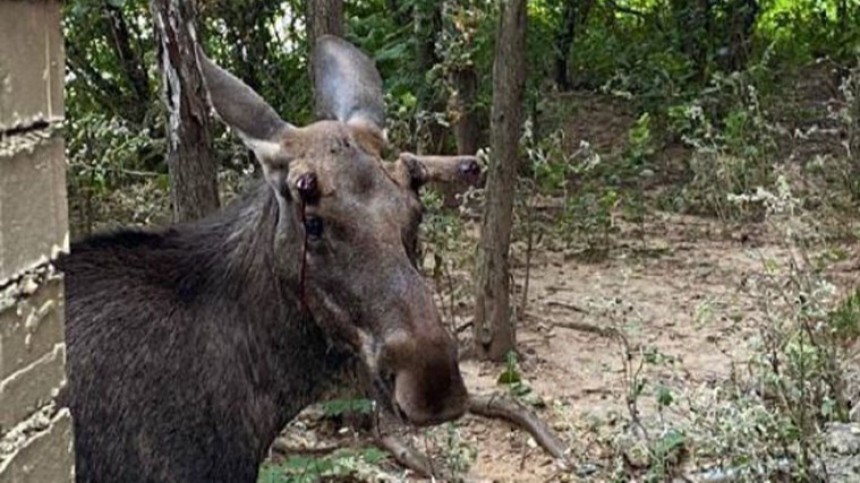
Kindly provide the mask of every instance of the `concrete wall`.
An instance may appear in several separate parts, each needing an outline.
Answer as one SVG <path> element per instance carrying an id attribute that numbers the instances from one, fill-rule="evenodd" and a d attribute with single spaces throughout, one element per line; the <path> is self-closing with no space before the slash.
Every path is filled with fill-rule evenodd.
<path id="1" fill-rule="evenodd" d="M 74 481 L 70 414 L 66 408 L 59 408 L 55 398 L 66 381 L 63 318 L 63 277 L 52 268 L 49 261 L 68 246 L 64 145 L 58 128 L 63 118 L 63 87 L 64 65 L 62 34 L 60 28 L 60 2 L 56 0 L 0 0 L 0 483 Z"/>

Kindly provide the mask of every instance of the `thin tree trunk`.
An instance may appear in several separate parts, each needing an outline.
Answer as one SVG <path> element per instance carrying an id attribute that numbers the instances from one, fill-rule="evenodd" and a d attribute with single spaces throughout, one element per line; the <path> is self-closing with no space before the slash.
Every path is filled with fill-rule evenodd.
<path id="1" fill-rule="evenodd" d="M 442 2 L 420 2 L 413 7 L 415 36 L 417 49 L 415 70 L 423 75 L 433 69 L 440 61 L 436 51 L 436 38 L 442 27 Z M 428 121 L 427 140 L 419 138 L 416 149 L 420 153 L 443 153 L 445 137 L 448 131 L 444 126 L 434 120 Z M 422 88 L 419 92 L 419 104 L 424 111 L 437 113 L 446 111 L 444 101 L 438 97 L 436 90 L 427 82 L 422 82 Z"/>
<path id="2" fill-rule="evenodd" d="M 475 330 L 476 355 L 481 358 L 499 361 L 504 359 L 508 352 L 515 349 L 515 330 L 511 319 L 509 269 L 509 252 L 512 224 L 514 190 L 519 159 L 518 148 L 522 125 L 525 76 L 526 0 L 510 0 L 501 2 L 500 16 L 496 38 L 495 57 L 493 72 L 493 100 L 491 118 L 491 136 L 492 162 L 489 170 L 486 191 L 486 202 L 482 226 L 477 271 Z"/>
<path id="3" fill-rule="evenodd" d="M 307 0 L 307 32 L 309 48 L 312 50 L 317 38 L 327 35 L 343 36 L 343 0 Z"/>
<path id="4" fill-rule="evenodd" d="M 578 27 L 584 27 L 587 21 L 595 0 L 566 0 L 564 4 L 561 26 L 556 36 L 555 82 L 561 91 L 570 91 L 574 86 L 570 77 L 569 66 L 569 60 L 576 36 Z"/>
<path id="5" fill-rule="evenodd" d="M 312 86 L 314 82 L 313 62 L 311 58 L 317 39 L 325 35 L 333 35 L 339 37 L 343 36 L 343 0 L 307 0 L 306 11 L 307 38 L 308 44 L 308 71 Z M 319 106 L 319 102 L 315 102 L 315 105 Z"/>
<path id="6" fill-rule="evenodd" d="M 568 61 L 573 43 L 575 34 L 576 20 L 576 4 L 578 0 L 566 0 L 564 3 L 562 24 L 557 35 L 556 47 L 555 72 L 555 80 L 559 89 L 563 91 L 569 91 L 572 87 L 570 79 Z"/>
<path id="7" fill-rule="evenodd" d="M 212 143 L 205 87 L 195 54 L 196 38 L 193 3 L 181 0 L 151 0 L 150 6 L 153 15 L 159 62 L 162 72 L 163 96 L 167 112 L 168 163 L 174 219 L 178 221 L 196 219 L 216 210 L 219 206 L 215 157 L 211 150 Z"/>
<path id="8" fill-rule="evenodd" d="M 852 106 L 850 106 L 849 117 L 854 120 L 849 130 L 848 149 L 849 161 L 852 167 L 852 176 L 853 180 L 851 186 L 854 198 L 860 201 L 860 60 L 853 70 L 847 73 L 852 79 L 848 87 L 851 91 L 854 97 Z"/>
<path id="9" fill-rule="evenodd" d="M 107 3 L 105 7 L 112 42 L 111 44 L 119 62 L 123 74 L 127 80 L 134 96 L 134 123 L 143 126 L 150 100 L 149 81 L 142 57 L 142 53 L 136 52 L 132 47 L 130 30 L 122 9 Z"/>
<path id="10" fill-rule="evenodd" d="M 459 118 L 455 126 L 455 133 L 458 154 L 474 155 L 479 147 L 479 122 L 475 105 L 478 88 L 478 76 L 472 65 L 455 70 L 452 75 L 452 79 L 457 91 L 456 108 L 459 114 Z"/>
<path id="11" fill-rule="evenodd" d="M 478 77 L 473 65 L 455 69 L 451 74 L 452 80 L 457 92 L 455 104 L 459 117 L 454 125 L 454 131 L 457 147 L 457 153 L 465 155 L 475 155 L 479 147 L 479 126 L 478 114 L 475 106 L 478 88 Z M 441 183 L 439 188 L 443 196 L 443 205 L 447 208 L 456 208 L 459 204 L 458 195 L 462 194 L 467 188 L 467 183 Z"/>

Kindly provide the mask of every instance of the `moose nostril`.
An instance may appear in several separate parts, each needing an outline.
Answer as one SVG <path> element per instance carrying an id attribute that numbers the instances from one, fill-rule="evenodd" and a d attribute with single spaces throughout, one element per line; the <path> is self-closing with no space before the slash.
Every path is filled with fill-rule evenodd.
<path id="1" fill-rule="evenodd" d="M 302 198 L 306 202 L 313 202 L 318 198 L 319 192 L 317 180 L 315 173 L 306 173 L 301 175 L 297 182 L 297 188 Z"/>

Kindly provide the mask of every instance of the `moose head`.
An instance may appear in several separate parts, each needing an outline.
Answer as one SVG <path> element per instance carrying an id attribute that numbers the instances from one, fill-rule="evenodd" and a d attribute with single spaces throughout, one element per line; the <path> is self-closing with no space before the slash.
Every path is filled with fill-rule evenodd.
<path id="1" fill-rule="evenodd" d="M 316 109 L 320 120 L 302 128 L 286 122 L 250 87 L 212 62 L 198 49 L 198 57 L 211 100 L 219 117 L 236 132 L 260 161 L 266 181 L 277 199 L 278 211 L 274 240 L 278 271 L 303 305 L 330 340 L 357 356 L 372 382 L 372 392 L 381 404 L 415 426 L 436 424 L 459 417 L 466 409 L 468 397 L 458 366 L 457 343 L 442 325 L 431 292 L 415 266 L 417 236 L 423 208 L 418 195 L 419 187 L 430 181 L 475 181 L 481 171 L 473 156 L 419 156 L 405 152 L 393 163 L 381 159 L 387 142 L 381 78 L 371 59 L 343 39 L 327 36 L 320 38 L 313 52 Z"/>

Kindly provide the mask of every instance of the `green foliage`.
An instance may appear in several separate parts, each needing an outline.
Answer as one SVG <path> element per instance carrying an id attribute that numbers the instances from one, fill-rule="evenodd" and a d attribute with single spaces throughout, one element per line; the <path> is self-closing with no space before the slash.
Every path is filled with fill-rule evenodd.
<path id="1" fill-rule="evenodd" d="M 829 313 L 828 318 L 828 323 L 834 332 L 834 336 L 838 339 L 846 342 L 850 342 L 860 337 L 860 287 L 842 301 L 840 305 Z"/>
<path id="2" fill-rule="evenodd" d="M 651 118 L 648 112 L 644 112 L 639 118 L 629 132 L 629 141 L 626 156 L 630 164 L 636 167 L 642 167 L 646 165 L 655 151 L 651 128 Z"/>
<path id="3" fill-rule="evenodd" d="M 710 468 L 709 477 L 731 475 L 735 481 L 827 481 L 822 469 L 826 449 L 823 443 L 823 431 L 831 422 L 846 421 L 849 407 L 845 390 L 847 347 L 857 339 L 860 320 L 860 293 L 856 290 L 837 303 L 834 297 L 835 287 L 824 278 L 824 256 L 815 261 L 809 251 L 822 245 L 814 219 L 804 212 L 783 182 L 760 193 L 768 227 L 781 236 L 781 247 L 787 252 L 788 260 L 762 259 L 761 272 L 751 279 L 748 289 L 758 306 L 753 317 L 757 335 L 749 340 L 750 357 L 742 369 L 735 366 L 729 379 L 692 389 L 675 389 L 664 381 L 674 379 L 676 359 L 648 347 L 637 354 L 624 353 L 630 429 L 616 434 L 612 442 L 622 461 L 634 460 L 643 470 L 646 481 L 666 481 L 678 476 L 679 465 Z M 645 422 L 639 406 L 652 394 L 660 420 Z M 629 475 L 629 470 L 620 464 L 618 475 Z"/>
<path id="4" fill-rule="evenodd" d="M 546 404 L 541 397 L 535 393 L 533 389 L 522 376 L 519 367 L 516 352 L 510 350 L 506 357 L 505 369 L 502 371 L 497 379 L 498 384 L 506 386 L 513 397 L 529 405 L 537 407 L 542 407 Z"/>
<path id="5" fill-rule="evenodd" d="M 375 447 L 369 447 L 358 449 L 341 449 L 327 455 L 318 457 L 312 456 L 294 456 L 279 464 L 263 464 L 258 479 L 258 483 L 301 483 L 325 480 L 366 477 L 379 477 L 379 471 L 375 469 L 388 458 L 388 454 Z"/>
<path id="6" fill-rule="evenodd" d="M 373 401 L 368 399 L 336 399 L 322 403 L 321 407 L 325 416 L 330 417 L 342 416 L 346 414 L 354 413 L 363 414 L 370 414 L 374 409 L 375 405 Z"/>
<path id="7" fill-rule="evenodd" d="M 520 383 L 522 379 L 517 366 L 517 357 L 515 351 L 511 351 L 507 354 L 506 361 L 506 365 L 504 370 L 498 377 L 497 384 L 512 385 Z"/>

